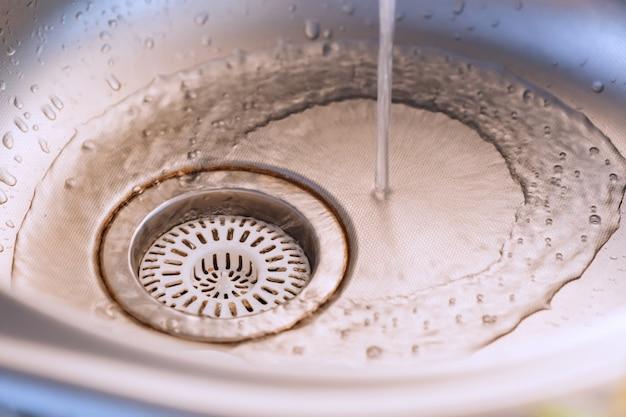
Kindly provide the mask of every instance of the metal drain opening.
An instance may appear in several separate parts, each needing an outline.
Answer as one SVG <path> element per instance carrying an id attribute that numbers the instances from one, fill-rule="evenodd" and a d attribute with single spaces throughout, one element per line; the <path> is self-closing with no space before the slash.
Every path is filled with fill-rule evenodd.
<path id="1" fill-rule="evenodd" d="M 121 205 L 105 229 L 100 248 L 100 270 L 104 281 L 111 294 L 127 313 L 156 329 L 180 336 L 203 341 L 238 341 L 284 330 L 311 314 L 332 295 L 344 277 L 348 261 L 348 246 L 343 227 L 326 203 L 303 188 L 279 177 L 248 171 L 208 171 L 166 180 L 146 189 Z"/>
<path id="2" fill-rule="evenodd" d="M 153 298 L 170 307 L 187 313 L 214 318 L 231 318 L 257 314 L 293 299 L 308 283 L 310 276 L 309 262 L 303 250 L 296 241 L 278 227 L 254 218 L 238 216 L 203 217 L 177 226 L 156 240 L 146 253 L 141 262 L 139 272 L 141 283 Z"/>

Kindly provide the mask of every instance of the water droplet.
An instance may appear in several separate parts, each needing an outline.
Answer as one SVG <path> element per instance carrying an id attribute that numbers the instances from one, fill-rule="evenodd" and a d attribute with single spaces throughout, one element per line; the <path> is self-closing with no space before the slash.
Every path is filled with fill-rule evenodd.
<path id="1" fill-rule="evenodd" d="M 205 12 L 202 12 L 196 16 L 194 20 L 197 25 L 202 26 L 206 24 L 209 18 L 209 14 Z"/>
<path id="2" fill-rule="evenodd" d="M 14 119 L 14 123 L 19 130 L 24 133 L 28 132 L 29 129 L 27 124 L 20 118 L 19 117 Z"/>
<path id="3" fill-rule="evenodd" d="M 15 186 L 17 182 L 17 179 L 8 171 L 4 168 L 0 168 L 0 181 L 4 183 L 9 186 Z"/>
<path id="4" fill-rule="evenodd" d="M 478 304 L 482 304 L 484 301 L 484 295 L 480 294 L 479 293 L 476 297 L 476 301 Z"/>
<path id="5" fill-rule="evenodd" d="M 564 152 L 561 152 L 559 155 L 559 159 L 561 160 L 565 160 L 567 156 L 568 155 Z"/>
<path id="6" fill-rule="evenodd" d="M 39 138 L 38 142 L 41 150 L 45 153 L 49 153 L 50 152 L 48 144 L 46 140 L 42 138 Z"/>
<path id="7" fill-rule="evenodd" d="M 96 147 L 94 142 L 90 140 L 85 140 L 82 145 L 81 148 L 82 150 L 87 151 L 91 151 L 95 150 L 95 146 Z"/>
<path id="8" fill-rule="evenodd" d="M 17 96 L 13 98 L 13 102 L 14 106 L 18 109 L 22 109 L 23 108 L 23 104 L 19 99 Z"/>
<path id="9" fill-rule="evenodd" d="M 553 222 L 552 218 L 548 218 L 545 220 L 545 224 L 548 226 L 550 226 L 554 223 Z"/>
<path id="10" fill-rule="evenodd" d="M 579 170 L 575 170 L 574 173 L 575 177 L 578 178 L 580 177 L 581 172 Z"/>
<path id="11" fill-rule="evenodd" d="M 589 217 L 589 223 L 595 225 L 599 225 L 601 222 L 601 217 L 599 216 L 594 214 Z"/>
<path id="12" fill-rule="evenodd" d="M 76 181 L 74 178 L 69 178 L 65 180 L 64 187 L 69 190 L 75 187 L 77 182 Z"/>
<path id="13" fill-rule="evenodd" d="M 290 4 L 288 8 L 288 9 L 290 13 L 294 13 L 296 11 L 297 7 L 295 4 Z"/>
<path id="14" fill-rule="evenodd" d="M 23 159 L 22 160 L 22 156 L 18 155 L 16 155 L 15 154 L 14 159 L 17 163 L 21 163 Z"/>
<path id="15" fill-rule="evenodd" d="M 511 114 L 511 119 L 516 120 L 517 120 L 518 115 L 516 111 L 513 111 Z"/>
<path id="16" fill-rule="evenodd" d="M 14 228 L 15 226 L 15 225 L 11 220 L 7 220 L 5 223 L 5 225 L 9 228 Z"/>
<path id="17" fill-rule="evenodd" d="M 592 86 L 592 90 L 596 93 L 601 93 L 604 89 L 604 85 L 601 81 L 595 80 L 597 81 L 593 81 Z"/>
<path id="18" fill-rule="evenodd" d="M 544 126 L 544 133 L 547 137 L 548 136 L 551 134 L 551 130 L 550 126 Z"/>
<path id="19" fill-rule="evenodd" d="M 147 49 L 153 49 L 154 47 L 154 39 L 149 37 L 144 40 L 144 47 Z"/>
<path id="20" fill-rule="evenodd" d="M 483 315 L 482 318 L 482 322 L 485 324 L 492 324 L 496 323 L 497 319 L 497 316 L 493 315 Z"/>
<path id="21" fill-rule="evenodd" d="M 500 20 L 498 19 L 494 19 L 491 24 L 492 29 L 493 28 L 497 28 L 500 24 Z"/>
<path id="22" fill-rule="evenodd" d="M 521 237 L 517 239 L 517 243 L 521 245 L 522 243 L 523 245 L 524 241 L 522 237 Z"/>
<path id="23" fill-rule="evenodd" d="M 292 353 L 295 355 L 303 355 L 304 353 L 304 347 L 302 346 L 294 346 L 292 349 Z"/>
<path id="24" fill-rule="evenodd" d="M 617 174 L 613 173 L 612 172 L 609 176 L 610 181 L 613 183 L 617 182 L 618 178 Z"/>
<path id="25" fill-rule="evenodd" d="M 307 38 L 311 40 L 314 40 L 318 38 L 320 33 L 320 26 L 318 22 L 311 20 L 306 20 L 305 23 L 305 27 L 304 31 Z"/>
<path id="26" fill-rule="evenodd" d="M 111 48 L 112 47 L 108 44 L 103 44 L 100 49 L 101 53 L 106 53 L 110 52 Z"/>
<path id="27" fill-rule="evenodd" d="M 176 319 L 170 318 L 165 321 L 165 330 L 169 332 L 174 334 L 178 334 L 180 331 L 180 322 Z"/>
<path id="28" fill-rule="evenodd" d="M 50 105 L 46 104 L 41 108 L 43 115 L 44 113 L 45 117 L 52 121 L 53 120 L 55 120 L 57 116 L 56 113 Z"/>
<path id="29" fill-rule="evenodd" d="M 0 80 L 0 91 L 5 91 L 6 89 L 6 82 L 4 80 Z"/>
<path id="30" fill-rule="evenodd" d="M 103 318 L 110 320 L 114 320 L 118 316 L 119 312 L 119 308 L 115 304 L 107 302 L 102 304 L 97 305 L 94 310 L 95 314 Z"/>
<path id="31" fill-rule="evenodd" d="M 368 359 L 375 359 L 379 358 L 382 354 L 383 352 L 382 348 L 378 347 L 379 346 L 371 345 L 373 346 L 369 346 L 366 350 L 366 355 Z"/>
<path id="32" fill-rule="evenodd" d="M 554 165 L 553 170 L 553 171 L 555 174 L 559 174 L 563 173 L 563 167 L 560 165 Z"/>
<path id="33" fill-rule="evenodd" d="M 580 237 L 582 242 L 586 242 L 588 238 L 587 235 L 583 235 L 585 234 L 581 235 L 581 237 Z"/>
<path id="34" fill-rule="evenodd" d="M 36 94 L 39 90 L 39 86 L 37 84 L 33 84 L 32 86 L 31 84 L 30 91 L 34 94 Z"/>
<path id="35" fill-rule="evenodd" d="M 4 204 L 8 201 L 8 197 L 4 191 L 2 190 L 0 190 L 0 205 Z"/>
<path id="36" fill-rule="evenodd" d="M 325 39 L 330 39 L 332 36 L 332 30 L 330 29 L 324 29 L 322 33 L 322 37 Z"/>
<path id="37" fill-rule="evenodd" d="M 618 257 L 616 256 L 610 256 L 609 259 L 614 261 L 618 259 Z"/>
<path id="38" fill-rule="evenodd" d="M 121 88 L 121 83 L 117 78 L 115 75 L 111 74 L 106 79 L 106 81 L 110 88 L 115 91 L 119 91 Z"/>
<path id="39" fill-rule="evenodd" d="M 556 253 L 556 257 L 555 255 L 557 261 L 562 261 L 563 259 L 563 254 L 561 253 Z"/>
<path id="40" fill-rule="evenodd" d="M 31 114 L 28 112 L 24 112 L 23 114 L 24 118 L 28 120 L 29 118 L 30 120 Z"/>
<path id="41" fill-rule="evenodd" d="M 551 247 L 551 239 L 550 237 L 546 237 L 545 240 L 546 246 Z"/>
<path id="42" fill-rule="evenodd" d="M 0 244 L 0 252 L 1 254 L 4 250 L 4 246 Z"/>
<path id="43" fill-rule="evenodd" d="M 52 95 L 51 97 L 50 95 L 50 100 L 54 107 L 58 110 L 62 110 L 64 106 L 64 104 L 58 96 Z"/>
<path id="44" fill-rule="evenodd" d="M 111 39 L 111 35 L 110 33 L 106 31 L 101 31 L 99 35 L 100 39 L 104 41 L 104 40 Z"/>
<path id="45" fill-rule="evenodd" d="M 187 158 L 190 160 L 198 158 L 199 152 L 198 150 L 194 150 L 187 153 Z"/>
<path id="46" fill-rule="evenodd" d="M 2 140 L 3 145 L 8 149 L 12 149 L 14 145 L 14 139 L 13 134 L 9 131 L 4 134 Z"/>
<path id="47" fill-rule="evenodd" d="M 354 12 L 356 8 L 355 7 L 352 3 L 344 3 L 341 7 L 342 11 L 348 15 L 352 15 Z"/>
<path id="48" fill-rule="evenodd" d="M 16 52 L 15 48 L 11 47 L 13 46 L 8 46 L 6 50 L 7 55 L 9 56 L 13 56 Z"/>
<path id="49" fill-rule="evenodd" d="M 112 19 L 108 21 L 108 26 L 113 29 L 117 27 L 118 23 L 117 20 L 113 19 Z"/>
<path id="50" fill-rule="evenodd" d="M 455 0 L 454 3 L 453 8 L 453 12 L 454 14 L 459 15 L 463 12 L 465 5 L 465 1 L 463 0 Z"/>
<path id="51" fill-rule="evenodd" d="M 599 149 L 596 147 L 591 147 L 590 149 L 589 147 L 589 152 L 591 156 L 598 155 L 599 153 Z"/>

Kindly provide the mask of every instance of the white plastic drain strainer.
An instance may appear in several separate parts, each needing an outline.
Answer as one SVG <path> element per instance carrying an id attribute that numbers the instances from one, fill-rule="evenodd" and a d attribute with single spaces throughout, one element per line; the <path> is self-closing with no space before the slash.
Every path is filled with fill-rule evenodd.
<path id="1" fill-rule="evenodd" d="M 157 239 L 147 251 L 140 264 L 139 277 L 144 288 L 157 300 L 170 307 L 189 314 L 217 318 L 229 318 L 247 316 L 261 313 L 292 299 L 305 287 L 310 278 L 310 266 L 304 251 L 293 238 L 276 226 L 250 217 L 234 216 L 220 216 L 198 219 L 176 226 Z"/>
<path id="2" fill-rule="evenodd" d="M 337 291 L 347 270 L 349 251 L 345 230 L 329 204 L 312 191 L 280 177 L 243 170 L 215 170 L 176 175 L 142 188 L 121 204 L 105 227 L 100 244 L 99 265 L 102 278 L 110 294 L 129 315 L 155 329 L 174 335 L 201 341 L 222 342 L 239 341 L 283 331 L 310 316 Z"/>

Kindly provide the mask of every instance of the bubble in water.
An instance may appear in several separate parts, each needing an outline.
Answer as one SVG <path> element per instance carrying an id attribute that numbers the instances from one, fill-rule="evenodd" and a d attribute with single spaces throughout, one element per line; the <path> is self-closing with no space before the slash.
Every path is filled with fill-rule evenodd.
<path id="1" fill-rule="evenodd" d="M 592 90 L 596 93 L 601 93 L 604 89 L 604 85 L 601 81 L 595 80 L 597 81 L 593 81 L 592 86 Z"/>
<path id="2" fill-rule="evenodd" d="M 202 26 L 206 24 L 209 18 L 209 14 L 205 12 L 196 15 L 196 16 L 194 20 L 197 25 Z"/>
<path id="3" fill-rule="evenodd" d="M 601 217 L 598 215 L 594 215 L 596 214 L 589 216 L 589 223 L 595 225 L 599 225 L 601 222 Z"/>
<path id="4" fill-rule="evenodd" d="M 373 346 L 369 346 L 366 350 L 366 355 L 368 359 L 375 359 L 379 358 L 382 354 L 383 352 L 382 348 L 379 347 L 375 345 L 371 345 Z"/>
<path id="5" fill-rule="evenodd" d="M 465 1 L 463 0 L 455 0 L 454 3 L 453 8 L 453 12 L 454 14 L 459 15 L 463 12 L 465 5 Z"/>
<path id="6" fill-rule="evenodd" d="M 24 133 L 28 132 L 29 129 L 27 124 L 19 117 L 18 117 L 14 119 L 14 123 L 19 130 Z"/>
<path id="7" fill-rule="evenodd" d="M 0 168 L 0 181 L 4 183 L 9 186 L 15 186 L 17 182 L 17 181 L 16 177 L 11 174 L 8 170 L 4 168 Z"/>
<path id="8" fill-rule="evenodd" d="M 305 22 L 305 26 L 304 31 L 307 38 L 311 40 L 314 40 L 318 38 L 320 33 L 320 26 L 318 22 L 316 21 L 310 20 L 306 20 Z"/>
<path id="9" fill-rule="evenodd" d="M 106 78 L 106 81 L 110 88 L 114 91 L 119 91 L 121 88 L 121 83 L 115 75 L 111 74 Z"/>
<path id="10" fill-rule="evenodd" d="M 0 190 L 0 205 L 3 204 L 4 204 L 8 201 L 8 197 L 4 191 L 2 190 Z"/>
<path id="11" fill-rule="evenodd" d="M 12 132 L 8 131 L 3 135 L 2 140 L 3 145 L 8 149 L 12 149 L 14 145 L 14 138 Z"/>
<path id="12" fill-rule="evenodd" d="M 41 150 L 45 153 L 49 153 L 50 152 L 48 144 L 46 140 L 42 138 L 39 138 L 38 142 Z"/>

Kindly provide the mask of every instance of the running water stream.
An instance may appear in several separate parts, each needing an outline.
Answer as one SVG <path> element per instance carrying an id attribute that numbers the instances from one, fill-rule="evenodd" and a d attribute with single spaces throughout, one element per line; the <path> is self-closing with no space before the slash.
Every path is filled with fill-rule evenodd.
<path id="1" fill-rule="evenodd" d="M 392 59 L 395 16 L 395 0 L 380 0 L 379 21 L 379 42 L 377 82 L 377 141 L 375 183 L 375 194 L 378 199 L 385 199 L 389 190 L 389 130 L 392 84 Z"/>

